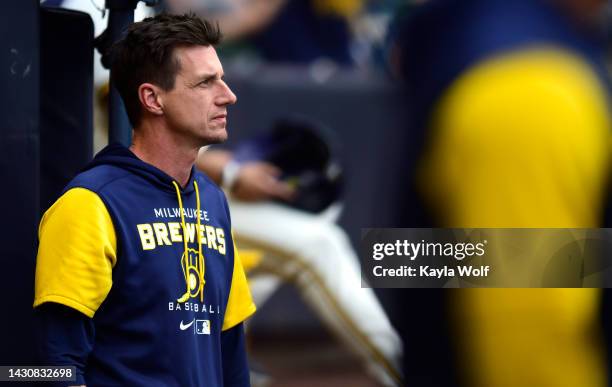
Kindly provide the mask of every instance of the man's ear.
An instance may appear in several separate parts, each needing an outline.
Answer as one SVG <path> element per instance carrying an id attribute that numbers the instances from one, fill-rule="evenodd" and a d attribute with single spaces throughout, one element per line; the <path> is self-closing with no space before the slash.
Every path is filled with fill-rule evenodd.
<path id="1" fill-rule="evenodd" d="M 150 83 L 144 83 L 139 86 L 138 91 L 138 95 L 141 103 L 144 109 L 151 113 L 155 115 L 163 115 L 163 104 L 161 96 L 161 89 L 157 86 Z"/>

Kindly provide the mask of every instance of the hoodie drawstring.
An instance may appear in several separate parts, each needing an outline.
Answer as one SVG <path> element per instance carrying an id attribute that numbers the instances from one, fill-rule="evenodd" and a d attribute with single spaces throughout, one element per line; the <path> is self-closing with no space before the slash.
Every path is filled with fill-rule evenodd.
<path id="1" fill-rule="evenodd" d="M 204 277 L 205 271 L 205 267 L 204 258 L 202 252 L 202 244 L 200 230 L 201 230 L 200 209 L 201 211 L 200 205 L 200 201 L 199 188 L 197 183 L 194 179 L 194 185 L 196 196 L 196 207 L 197 211 L 196 213 L 197 223 L 197 227 L 198 233 L 197 231 L 198 251 L 198 258 L 200 261 L 200 266 L 201 270 L 199 270 L 200 278 L 200 283 L 202 287 L 202 291 L 200 293 L 200 301 L 203 302 L 203 289 L 205 282 Z"/>
<path id="2" fill-rule="evenodd" d="M 184 253 L 181 259 L 181 267 L 183 271 L 185 281 L 187 288 L 186 293 L 177 300 L 180 303 L 186 302 L 191 296 L 191 286 L 189 278 L 189 268 L 193 266 L 190 261 L 189 255 L 187 229 L 184 216 L 184 211 L 179 186 L 174 180 L 173 183 L 177 196 L 181 218 L 181 222 L 183 233 L 184 249 Z M 196 271 L 199 276 L 199 285 L 200 301 L 203 302 L 203 290 L 205 282 L 204 278 L 205 268 L 204 258 L 202 254 L 201 228 L 200 213 L 200 203 L 199 188 L 196 181 L 194 179 L 194 185 L 196 196 L 196 203 L 197 213 L 196 211 L 197 227 L 195 231 L 197 236 L 198 250 L 198 263 L 196 267 Z"/>

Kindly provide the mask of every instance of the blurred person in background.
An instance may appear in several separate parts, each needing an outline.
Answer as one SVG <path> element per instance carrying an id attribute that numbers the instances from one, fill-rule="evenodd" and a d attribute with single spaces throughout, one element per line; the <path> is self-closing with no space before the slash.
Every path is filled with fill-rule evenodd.
<path id="1" fill-rule="evenodd" d="M 362 286 L 357 256 L 344 230 L 335 223 L 342 210 L 334 172 L 338 168 L 333 161 L 332 149 L 317 132 L 317 123 L 303 118 L 286 118 L 276 123 L 271 135 L 260 136 L 237 145 L 233 150 L 209 149 L 201 152 L 196 165 L 227 191 L 237 243 L 241 249 L 242 258 L 247 267 L 249 283 L 255 302 L 261 307 L 285 280 L 294 285 L 304 300 L 333 334 L 342 341 L 349 350 L 362 360 L 370 374 L 383 386 L 400 386 L 401 342 L 373 290 Z M 244 254 L 262 252 L 253 260 Z"/>
<path id="2" fill-rule="evenodd" d="M 604 57 L 604 41 L 598 29 L 605 1 L 593 0 L 431 0 L 400 22 L 393 51 L 396 72 L 406 80 L 412 114 L 411 131 L 415 138 L 424 138 L 424 153 L 410 176 L 431 210 L 428 217 L 419 218 L 421 225 L 464 228 L 602 228 L 610 181 L 611 145 L 610 85 Z M 460 379 L 466 386 L 605 386 L 608 382 L 604 341 L 600 324 L 601 289 L 459 289 L 451 291 L 432 291 L 427 294 L 430 303 L 398 319 L 405 346 L 410 352 L 403 364 L 408 385 L 457 385 Z M 445 333 L 430 328 L 451 329 L 450 341 L 438 338 Z M 406 220 L 420 211 L 405 207 Z"/>

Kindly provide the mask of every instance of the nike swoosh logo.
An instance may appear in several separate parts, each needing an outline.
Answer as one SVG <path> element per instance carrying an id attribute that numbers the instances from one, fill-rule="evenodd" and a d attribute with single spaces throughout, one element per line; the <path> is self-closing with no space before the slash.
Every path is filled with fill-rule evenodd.
<path id="1" fill-rule="evenodd" d="M 195 320 L 193 320 L 187 324 L 185 325 L 181 319 L 180 326 L 180 330 L 184 330 L 188 329 L 192 324 L 193 326 L 194 321 Z"/>

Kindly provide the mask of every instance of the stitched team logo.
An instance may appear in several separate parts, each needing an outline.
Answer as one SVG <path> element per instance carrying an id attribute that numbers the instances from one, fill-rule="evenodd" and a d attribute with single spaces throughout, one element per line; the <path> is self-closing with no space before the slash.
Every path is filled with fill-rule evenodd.
<path id="1" fill-rule="evenodd" d="M 199 295 L 200 302 L 203 302 L 203 293 L 205 281 L 204 278 L 204 256 L 199 254 L 197 250 L 189 248 L 186 255 L 184 252 L 181 258 L 181 265 L 186 285 L 186 291 L 181 297 L 176 300 L 180 303 L 183 303 Z"/>

